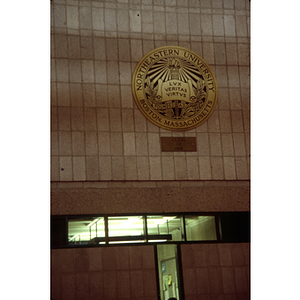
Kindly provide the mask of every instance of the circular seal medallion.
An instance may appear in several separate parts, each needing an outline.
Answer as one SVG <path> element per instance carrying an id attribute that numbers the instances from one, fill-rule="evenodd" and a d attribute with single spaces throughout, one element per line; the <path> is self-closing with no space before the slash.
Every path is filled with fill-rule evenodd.
<path id="1" fill-rule="evenodd" d="M 132 89 L 134 98 L 139 109 L 148 120 L 160 127 L 168 130 L 183 131 L 193 129 L 206 121 L 211 115 L 217 103 L 218 92 L 216 79 L 212 71 L 206 62 L 198 55 L 192 51 L 178 46 L 166 46 L 155 49 L 144 56 L 137 65 L 134 71 L 132 81 Z"/>

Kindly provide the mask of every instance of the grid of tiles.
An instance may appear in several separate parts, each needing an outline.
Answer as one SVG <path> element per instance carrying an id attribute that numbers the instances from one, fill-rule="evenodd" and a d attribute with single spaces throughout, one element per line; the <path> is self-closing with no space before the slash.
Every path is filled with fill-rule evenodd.
<path id="1" fill-rule="evenodd" d="M 156 0 L 132 1 L 127 0 L 111 1 L 74 1 L 52 0 L 51 53 L 51 151 L 52 157 L 51 180 L 56 181 L 187 180 L 246 180 L 250 178 L 250 37 L 249 25 L 250 13 L 248 0 L 208 1 L 160 1 Z M 209 63 L 216 76 L 219 89 L 219 97 L 216 109 L 208 121 L 195 129 L 185 132 L 171 132 L 158 128 L 144 118 L 134 103 L 131 91 L 131 77 L 136 63 L 149 51 L 162 45 L 179 45 L 195 51 Z M 197 139 L 197 152 L 185 153 L 161 153 L 159 138 L 164 136 L 191 136 Z"/>
<path id="2" fill-rule="evenodd" d="M 249 300 L 250 290 L 249 284 L 250 280 L 249 260 L 250 244 L 245 243 L 237 244 L 203 244 L 181 245 L 183 274 L 185 295 L 185 300 L 206 299 L 239 300 Z"/>
<path id="3" fill-rule="evenodd" d="M 154 251 L 152 246 L 134 247 L 85 248 L 79 249 L 52 250 L 51 267 L 52 271 L 51 294 L 53 299 L 59 300 L 82 299 L 86 300 L 99 299 L 108 299 L 157 300 L 156 289 L 156 279 L 154 255 Z"/>

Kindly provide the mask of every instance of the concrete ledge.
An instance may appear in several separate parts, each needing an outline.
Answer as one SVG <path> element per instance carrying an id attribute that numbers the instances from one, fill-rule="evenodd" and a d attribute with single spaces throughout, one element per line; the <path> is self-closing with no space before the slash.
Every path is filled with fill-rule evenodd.
<path id="1" fill-rule="evenodd" d="M 53 189 L 51 193 L 51 215 L 101 214 L 140 213 L 156 213 L 179 212 L 194 212 L 241 211 L 250 211 L 250 186 L 217 186 L 179 187 L 165 186 L 163 187 L 153 187 L 127 188 L 129 187 L 93 188 Z"/>

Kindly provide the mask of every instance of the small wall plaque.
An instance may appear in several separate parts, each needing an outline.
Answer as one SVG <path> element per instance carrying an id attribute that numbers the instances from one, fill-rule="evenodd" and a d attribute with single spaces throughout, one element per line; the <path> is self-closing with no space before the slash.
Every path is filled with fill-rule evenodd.
<path id="1" fill-rule="evenodd" d="M 196 144 L 196 138 L 194 137 L 161 137 L 161 146 L 162 152 L 184 152 L 197 151 Z"/>

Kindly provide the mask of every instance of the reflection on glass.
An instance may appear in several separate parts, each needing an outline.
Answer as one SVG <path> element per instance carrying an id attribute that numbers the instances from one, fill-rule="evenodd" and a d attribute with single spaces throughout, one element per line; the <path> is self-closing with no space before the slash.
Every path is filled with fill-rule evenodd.
<path id="1" fill-rule="evenodd" d="M 145 236 L 144 238 L 143 216 L 119 216 L 117 217 L 108 217 L 108 230 L 109 242 L 110 244 L 115 243 L 121 243 L 144 242 Z"/>
<path id="2" fill-rule="evenodd" d="M 186 216 L 185 220 L 186 228 L 186 235 L 187 241 L 206 240 L 215 240 L 217 239 L 215 223 L 215 217 L 213 216 Z"/>
<path id="3" fill-rule="evenodd" d="M 164 216 L 160 215 L 162 216 L 147 216 L 147 224 L 148 238 L 149 242 L 157 242 L 176 241 L 180 241 L 182 240 L 182 236 L 181 221 L 180 217 L 174 216 Z"/>
<path id="4" fill-rule="evenodd" d="M 87 217 L 85 218 L 69 219 L 68 224 L 68 237 L 69 245 L 95 244 L 104 243 L 105 232 L 104 227 L 104 217 Z"/>

